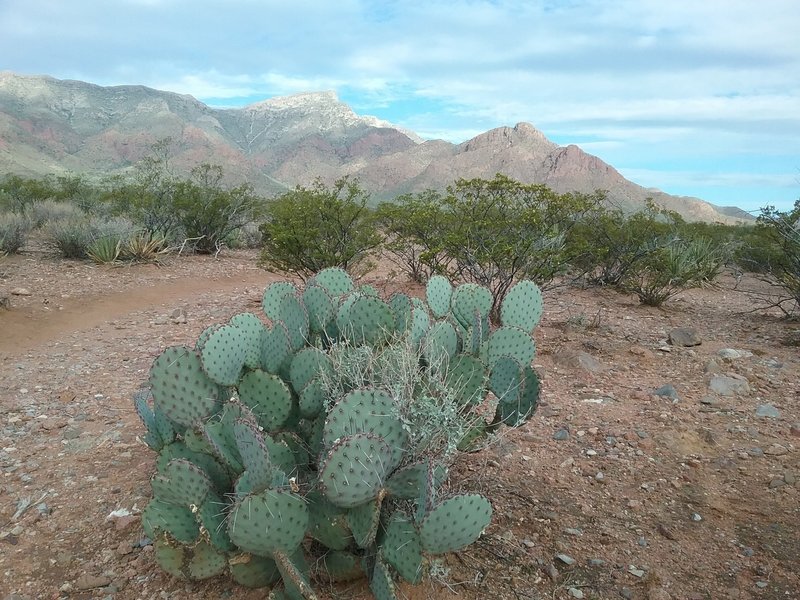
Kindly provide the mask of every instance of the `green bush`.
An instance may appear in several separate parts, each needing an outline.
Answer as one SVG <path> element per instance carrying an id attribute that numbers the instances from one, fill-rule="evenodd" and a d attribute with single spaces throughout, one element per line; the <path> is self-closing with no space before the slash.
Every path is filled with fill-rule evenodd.
<path id="1" fill-rule="evenodd" d="M 378 225 L 387 237 L 382 248 L 392 261 L 396 264 L 416 283 L 425 283 L 432 275 L 446 273 L 451 258 L 444 253 L 444 239 L 451 227 L 451 215 L 445 211 L 441 195 L 432 189 L 421 193 L 403 195 L 390 202 L 381 203 L 377 210 Z"/>
<path id="2" fill-rule="evenodd" d="M 67 201 L 60 201 L 49 199 L 32 201 L 26 208 L 25 214 L 29 219 L 34 229 L 40 229 L 48 224 L 67 219 L 85 216 L 85 213 L 77 206 Z"/>
<path id="3" fill-rule="evenodd" d="M 499 307 L 508 291 L 516 280 L 523 278 L 531 279 L 544 288 L 569 270 L 574 257 L 573 249 L 566 243 L 569 233 L 582 216 L 603 201 L 605 194 L 599 191 L 589 195 L 576 193 L 557 194 L 545 186 L 537 184 L 524 184 L 499 174 L 492 180 L 460 180 L 448 188 L 448 193 L 443 199 L 444 209 L 449 216 L 449 226 L 442 242 L 442 253 L 449 258 L 449 273 L 455 280 L 477 283 L 490 289 L 495 299 L 491 314 L 493 321 L 498 321 Z"/>
<path id="4" fill-rule="evenodd" d="M 13 213 L 0 213 L 0 254 L 14 254 L 19 252 L 25 244 L 29 233 L 31 229 L 30 221 L 25 217 L 21 215 Z"/>
<path id="5" fill-rule="evenodd" d="M 438 556 L 461 550 L 478 539 L 491 521 L 492 507 L 488 497 L 458 491 L 458 470 L 449 470 L 464 449 L 472 450 L 493 437 L 501 426 L 522 426 L 533 414 L 539 402 L 540 379 L 531 366 L 536 351 L 532 333 L 543 312 L 541 292 L 530 280 L 518 283 L 501 306 L 503 326 L 491 333 L 486 325 L 492 300 L 489 290 L 469 283 L 455 288 L 440 275 L 429 280 L 424 300 L 397 294 L 385 302 L 369 286 L 358 288 L 342 269 L 328 269 L 313 276 L 303 290 L 286 281 L 269 285 L 263 297 L 264 316 L 245 312 L 203 332 L 195 345 L 167 347 L 152 363 L 148 389 L 136 395 L 135 406 L 146 427 L 142 440 L 158 454 L 151 484 L 153 496 L 141 515 L 144 533 L 154 541 L 153 559 L 172 576 L 196 581 L 228 573 L 235 582 L 253 588 L 275 586 L 269 597 L 317 599 L 313 585 L 366 578 L 377 599 L 396 600 L 395 578 L 417 585 L 433 570 Z"/>
<path id="6" fill-rule="evenodd" d="M 295 274 L 303 278 L 328 267 L 339 267 L 351 273 L 359 273 L 369 268 L 369 256 L 381 245 L 382 237 L 377 227 L 373 212 L 368 207 L 369 195 L 359 187 L 358 182 L 342 178 L 329 187 L 318 181 L 310 188 L 299 186 L 271 201 L 265 208 L 265 222 L 260 226 L 263 242 L 260 264 L 275 271 Z"/>
<path id="7" fill-rule="evenodd" d="M 88 218 L 84 217 L 73 217 L 51 223 L 46 228 L 46 236 L 49 243 L 52 247 L 62 258 L 73 259 L 83 259 L 88 257 L 87 250 L 95 239 L 95 235 Z"/>

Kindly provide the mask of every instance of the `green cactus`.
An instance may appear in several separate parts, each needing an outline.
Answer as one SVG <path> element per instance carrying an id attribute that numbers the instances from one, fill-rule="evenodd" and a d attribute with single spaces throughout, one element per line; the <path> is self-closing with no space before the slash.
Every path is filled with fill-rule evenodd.
<path id="1" fill-rule="evenodd" d="M 338 440 L 331 448 L 322 462 L 319 471 L 320 486 L 323 492 L 330 501 L 340 507 L 351 508 L 367 502 L 377 497 L 392 466 L 392 448 L 381 438 L 369 433 L 359 433 Z"/>
<path id="2" fill-rule="evenodd" d="M 540 289 L 534 282 L 525 280 L 519 282 L 510 289 L 502 303 L 500 313 L 501 321 L 503 326 L 515 326 L 530 334 L 539 322 L 543 313 L 543 297 Z"/>
<path id="3" fill-rule="evenodd" d="M 431 311 L 435 318 L 440 319 L 444 318 L 450 313 L 453 288 L 449 280 L 441 275 L 434 275 L 428 281 L 426 287 L 426 298 Z"/>
<path id="4" fill-rule="evenodd" d="M 503 326 L 490 334 L 488 315 L 493 303 L 487 289 L 469 283 L 455 289 L 444 277 L 433 276 L 424 291 L 428 302 L 399 293 L 385 303 L 374 286 L 357 288 L 345 271 L 330 268 L 314 276 L 302 290 L 284 281 L 267 287 L 261 302 L 270 327 L 252 312 L 234 315 L 227 324 L 205 329 L 194 347 L 169 347 L 152 363 L 148 390 L 138 391 L 133 402 L 145 428 L 142 440 L 158 453 L 151 485 L 154 495 L 142 514 L 143 529 L 155 542 L 155 559 L 167 573 L 191 580 L 207 579 L 228 570 L 233 580 L 247 587 L 271 586 L 270 599 L 315 599 L 310 577 L 329 583 L 368 575 L 374 596 L 380 600 L 397 598 L 391 568 L 412 585 L 421 582 L 431 556 L 460 549 L 477 539 L 491 520 L 491 503 L 479 494 L 466 494 L 440 499 L 456 449 L 472 451 L 503 425 L 518 426 L 530 418 L 539 403 L 540 381 L 531 364 L 536 350 L 530 333 L 541 317 L 541 293 L 532 282 L 520 282 L 510 291 L 500 310 Z M 493 421 L 488 424 L 483 413 L 489 391 L 498 398 Z"/>
<path id="5" fill-rule="evenodd" d="M 477 494 L 465 494 L 451 497 L 436 505 L 424 518 L 419 524 L 420 543 L 423 551 L 432 554 L 438 554 L 457 551 L 477 540 L 491 521 L 492 510 L 491 505 L 485 497 Z"/>
<path id="6" fill-rule="evenodd" d="M 188 348 L 178 346 L 168 348 L 157 357 L 151 367 L 149 381 L 152 391 L 155 409 L 160 411 L 173 423 L 188 427 L 199 425 L 219 409 L 219 387 L 204 373 L 199 354 Z"/>

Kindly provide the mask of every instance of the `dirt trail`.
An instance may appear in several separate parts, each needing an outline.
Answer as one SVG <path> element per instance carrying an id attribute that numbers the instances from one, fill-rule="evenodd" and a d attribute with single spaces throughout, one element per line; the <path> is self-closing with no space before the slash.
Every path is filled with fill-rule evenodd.
<path id="1" fill-rule="evenodd" d="M 262 271 L 245 273 L 232 277 L 205 277 L 189 276 L 160 283 L 147 287 L 139 287 L 121 292 L 99 294 L 95 296 L 84 296 L 62 300 L 56 309 L 33 305 L 0 312 L 0 355 L 17 355 L 72 332 L 89 329 L 123 317 L 133 312 L 161 305 L 172 306 L 199 293 L 215 291 L 223 292 L 242 286 L 263 286 L 275 277 Z"/>

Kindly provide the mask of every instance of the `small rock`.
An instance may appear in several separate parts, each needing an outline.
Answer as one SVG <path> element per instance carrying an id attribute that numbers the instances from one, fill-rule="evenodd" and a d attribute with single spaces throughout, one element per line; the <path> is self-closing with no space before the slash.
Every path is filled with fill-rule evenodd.
<path id="1" fill-rule="evenodd" d="M 678 392 L 672 384 L 666 384 L 654 390 L 653 393 L 654 395 L 668 398 L 672 400 L 679 400 Z"/>
<path id="2" fill-rule="evenodd" d="M 632 590 L 626 587 L 622 587 L 624 588 L 621 588 L 619 593 L 621 597 L 626 599 L 627 600 L 632 600 L 634 596 Z"/>
<path id="3" fill-rule="evenodd" d="M 690 347 L 697 346 L 702 343 L 702 339 L 698 332 L 694 328 L 688 327 L 683 327 L 679 328 L 675 328 L 669 332 L 669 341 L 673 346 Z"/>
<path id="4" fill-rule="evenodd" d="M 721 366 L 713 359 L 706 363 L 704 369 L 704 373 L 709 374 L 717 373 L 721 372 Z"/>
<path id="5" fill-rule="evenodd" d="M 560 429 L 554 433 L 553 436 L 553 440 L 559 441 L 563 441 L 568 439 L 569 437 L 569 431 L 565 429 Z"/>
<path id="6" fill-rule="evenodd" d="M 779 444 L 773 444 L 767 448 L 764 452 L 766 455 L 775 456 L 779 456 L 787 454 L 788 451 L 787 448 Z"/>
<path id="7" fill-rule="evenodd" d="M 697 513 L 693 513 L 691 516 L 691 520 L 697 522 L 699 522 L 703 520 L 702 516 L 701 515 Z"/>
<path id="8" fill-rule="evenodd" d="M 759 458 L 764 456 L 764 452 L 762 448 L 758 447 L 754 447 L 747 450 L 747 453 L 749 456 Z"/>
<path id="9" fill-rule="evenodd" d="M 569 566 L 576 564 L 576 560 L 570 556 L 565 554 L 557 554 L 556 557 L 559 561 Z"/>
<path id="10" fill-rule="evenodd" d="M 584 596 L 583 592 L 579 589 L 574 587 L 570 587 L 568 591 L 569 595 L 574 598 L 580 599 L 584 598 Z"/>
<path id="11" fill-rule="evenodd" d="M 528 539 L 525 539 L 521 541 L 523 545 L 528 548 L 533 548 L 537 545 L 534 542 Z"/>
<path id="12" fill-rule="evenodd" d="M 796 437 L 800 437 L 800 423 L 795 423 L 790 426 L 790 430 L 789 430 L 791 435 Z"/>
<path id="13" fill-rule="evenodd" d="M 586 352 L 580 351 L 563 351 L 554 355 L 554 360 L 559 366 L 574 369 L 582 370 L 595 373 L 605 370 L 605 367 L 595 358 Z"/>
<path id="14" fill-rule="evenodd" d="M 628 567 L 628 572 L 638 578 L 642 578 L 645 574 L 645 571 L 641 569 L 636 568 L 633 564 Z"/>
<path id="15" fill-rule="evenodd" d="M 784 481 L 789 485 L 793 485 L 795 484 L 797 479 L 796 478 L 795 474 L 794 474 L 790 472 L 786 472 L 784 475 Z"/>
<path id="16" fill-rule="evenodd" d="M 762 581 L 757 581 L 755 584 L 758 588 L 763 589 L 767 588 L 768 586 L 768 582 Z"/>
<path id="17" fill-rule="evenodd" d="M 745 557 L 750 557 L 754 556 L 755 552 L 752 547 L 747 547 L 743 548 L 742 553 Z"/>
<path id="18" fill-rule="evenodd" d="M 575 528 L 567 528 L 563 530 L 566 535 L 568 535 L 578 537 L 583 535 L 583 531 L 581 529 Z"/>
<path id="19" fill-rule="evenodd" d="M 185 309 L 181 308 L 177 308 L 170 314 L 170 318 L 173 324 L 185 324 L 189 321 Z"/>
<path id="20" fill-rule="evenodd" d="M 76 589 L 83 591 L 104 587 L 111 583 L 111 579 L 105 576 L 97 576 L 88 574 L 84 574 L 77 579 L 74 585 Z"/>
<path id="21" fill-rule="evenodd" d="M 547 575 L 554 583 L 557 582 L 560 576 L 559 572 L 553 564 L 549 564 L 547 570 Z"/>
<path id="22" fill-rule="evenodd" d="M 32 292 L 25 288 L 19 287 L 10 290 L 10 294 L 18 296 L 31 296 Z"/>
<path id="23" fill-rule="evenodd" d="M 657 527 L 657 532 L 667 539 L 674 541 L 676 540 L 676 537 L 672 529 L 671 529 L 663 523 L 659 523 Z"/>
<path id="24" fill-rule="evenodd" d="M 647 539 L 646 538 L 642 536 L 643 537 L 639 537 L 637 541 L 637 544 L 642 547 L 647 547 L 648 545 Z"/>
<path id="25" fill-rule="evenodd" d="M 750 388 L 748 382 L 745 378 L 740 376 L 718 375 L 713 375 L 709 383 L 709 389 L 713 392 L 723 396 L 746 395 L 750 395 Z"/>
<path id="26" fill-rule="evenodd" d="M 780 413 L 774 405 L 768 403 L 760 405 L 757 409 L 755 413 L 756 417 L 769 418 L 777 419 L 780 417 Z"/>
<path id="27" fill-rule="evenodd" d="M 721 358 L 729 360 L 733 360 L 752 356 L 752 352 L 727 348 L 725 348 L 718 351 L 717 353 Z"/>
<path id="28" fill-rule="evenodd" d="M 606 564 L 604 560 L 600 559 L 593 558 L 588 560 L 588 565 L 592 567 L 602 567 Z"/>
<path id="29" fill-rule="evenodd" d="M 775 478 L 770 481 L 769 486 L 770 489 L 776 489 L 782 487 L 786 485 L 786 482 L 781 478 Z"/>

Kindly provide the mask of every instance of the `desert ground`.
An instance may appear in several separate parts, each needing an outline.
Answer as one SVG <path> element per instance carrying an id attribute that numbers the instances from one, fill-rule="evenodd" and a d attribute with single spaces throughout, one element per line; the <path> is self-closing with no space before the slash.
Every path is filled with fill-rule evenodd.
<path id="1" fill-rule="evenodd" d="M 494 507 L 494 520 L 481 539 L 462 553 L 448 556 L 435 578 L 415 587 L 399 586 L 404 597 L 415 599 L 693 599 L 800 599 L 800 368 L 800 323 L 787 321 L 745 290 L 761 290 L 761 282 L 725 276 L 713 287 L 685 292 L 661 308 L 642 307 L 635 298 L 604 289 L 558 288 L 545 292 L 545 316 L 536 333 L 538 353 L 534 364 L 543 377 L 542 403 L 533 418 L 522 428 L 507 432 L 488 449 L 461 457 L 451 477 L 455 488 L 486 492 Z M 218 257 L 170 257 L 162 263 L 112 267 L 56 259 L 37 251 L 7 258 L 0 266 L 0 291 L 11 295 L 0 314 L 0 599 L 67 598 L 157 599 L 265 598 L 265 591 L 240 588 L 224 578 L 190 584 L 165 575 L 156 565 L 138 518 L 149 497 L 155 454 L 136 438 L 144 432 L 130 397 L 145 381 L 152 360 L 168 345 L 192 344 L 202 329 L 241 311 L 258 311 L 266 283 L 285 278 L 258 269 L 253 251 L 226 251 Z M 364 278 L 387 294 L 402 289 L 421 295 L 422 290 L 385 266 Z M 365 584 L 318 587 L 321 597 L 370 598 Z M 675 328 L 692 328 L 700 345 L 683 346 L 668 339 Z"/>

